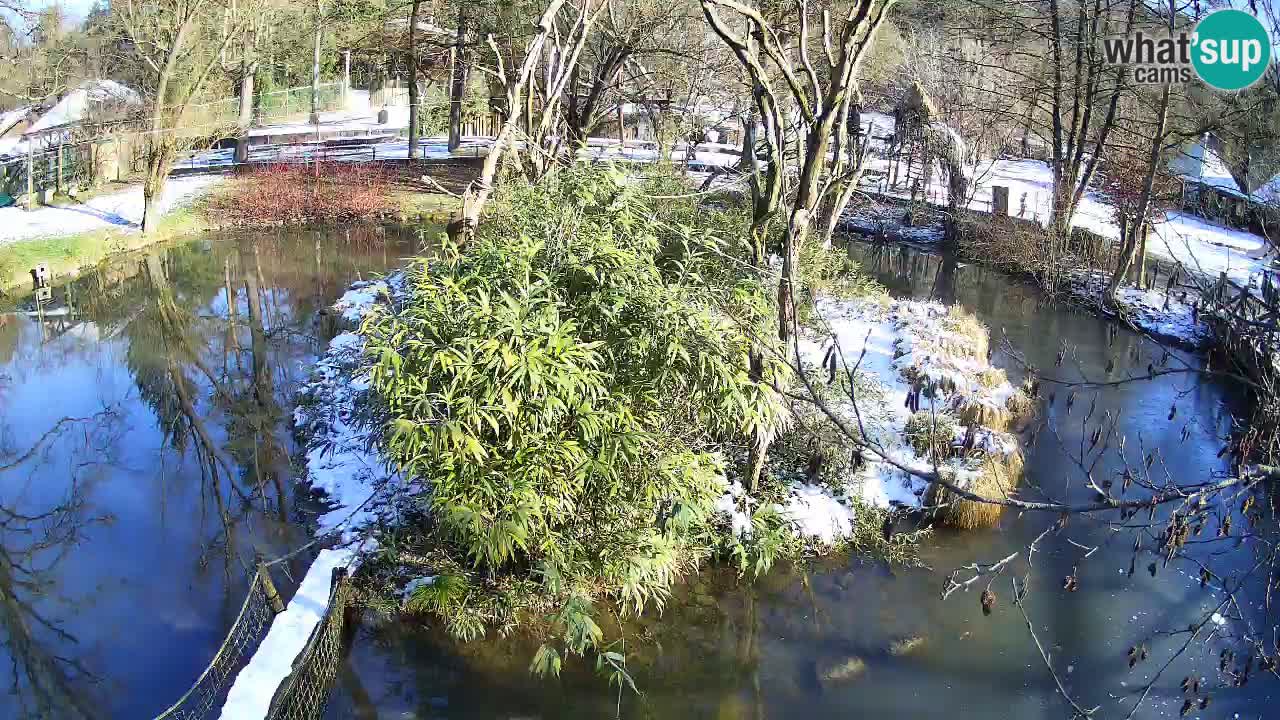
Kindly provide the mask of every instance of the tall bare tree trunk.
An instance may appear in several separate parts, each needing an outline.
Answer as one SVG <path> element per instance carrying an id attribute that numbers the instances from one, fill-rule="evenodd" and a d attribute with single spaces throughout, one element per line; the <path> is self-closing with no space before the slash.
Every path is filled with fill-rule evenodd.
<path id="1" fill-rule="evenodd" d="M 317 126 L 320 122 L 319 113 L 319 104 L 320 65 L 322 36 L 322 0 L 316 0 L 315 13 L 314 47 L 312 72 L 311 93 L 310 123 Z"/>
<path id="2" fill-rule="evenodd" d="M 1155 175 L 1159 168 L 1161 151 L 1164 145 L 1171 94 L 1171 85 L 1165 84 L 1162 91 L 1155 129 L 1151 137 L 1142 189 L 1132 226 L 1133 238 L 1126 246 L 1113 273 L 1106 292 L 1106 300 L 1114 303 L 1117 290 L 1123 281 L 1139 249 L 1145 254 L 1146 241 Z M 1175 27 L 1177 12 L 1174 0 L 1169 0 L 1169 10 L 1168 29 L 1172 35 Z"/>
<path id="3" fill-rule="evenodd" d="M 254 77 L 258 63 L 249 61 L 242 62 L 239 96 L 238 133 L 234 156 L 234 162 L 239 163 L 244 163 L 248 161 L 249 142 L 249 130 L 252 125 L 253 113 Z"/>
<path id="4" fill-rule="evenodd" d="M 146 172 L 143 185 L 144 205 L 141 232 L 144 236 L 152 235 L 157 227 L 160 216 L 160 211 L 158 205 L 166 184 L 168 169 L 167 148 L 157 147 L 151 150 L 148 159 Z M 159 140 L 159 144 L 165 144 L 166 140 Z"/>
<path id="5" fill-rule="evenodd" d="M 536 26 L 536 33 L 526 47 L 524 61 L 513 76 L 503 73 L 502 78 L 506 87 L 507 112 L 503 123 L 486 157 L 480 176 L 472 182 L 463 194 L 461 211 L 458 217 L 450 223 L 447 229 L 450 239 L 461 245 L 469 243 L 474 236 L 482 210 L 492 192 L 499 165 L 509 143 L 513 141 L 520 122 L 520 111 L 524 90 L 539 59 L 556 14 L 564 4 L 565 0 L 551 0 Z M 490 42 L 497 55 L 497 46 Z"/>
<path id="6" fill-rule="evenodd" d="M 451 75 L 448 148 L 450 152 L 456 151 L 461 144 L 463 106 L 467 82 L 467 68 L 465 40 L 466 32 L 466 17 L 464 8 L 460 6 L 458 16 L 453 53 L 453 66 Z"/>
<path id="7" fill-rule="evenodd" d="M 755 165 L 756 126 L 755 105 L 752 101 L 748 106 L 746 115 L 743 121 L 743 130 L 739 164 L 738 168 L 742 171 L 750 171 Z"/>
<path id="8" fill-rule="evenodd" d="M 409 29 L 409 56 L 408 60 L 409 78 L 409 127 L 408 156 L 411 160 L 418 156 L 419 134 L 419 101 L 417 47 L 416 36 L 421 0 L 412 0 Z"/>

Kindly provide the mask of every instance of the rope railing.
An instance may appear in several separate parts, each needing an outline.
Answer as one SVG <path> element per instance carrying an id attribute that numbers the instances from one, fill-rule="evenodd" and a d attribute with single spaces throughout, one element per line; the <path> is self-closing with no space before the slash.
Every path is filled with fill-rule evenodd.
<path id="1" fill-rule="evenodd" d="M 202 673 L 181 697 L 157 716 L 154 720 L 206 720 L 219 710 L 236 675 L 246 664 L 269 628 L 274 617 L 285 611 L 285 606 L 272 581 L 269 568 L 285 557 L 268 562 L 260 560 L 238 614 L 220 647 Z M 352 593 L 346 568 L 336 568 L 333 574 L 328 606 L 306 644 L 293 661 L 293 669 L 278 687 L 265 720 L 317 720 L 324 709 L 340 658 L 346 613 Z"/>
<path id="2" fill-rule="evenodd" d="M 226 693 L 235 674 L 241 666 L 244 654 L 258 644 L 276 613 L 268 597 L 267 588 L 262 572 L 254 574 L 241 609 L 223 642 L 206 668 L 183 696 L 157 716 L 155 720 L 204 720 Z"/>
<path id="3" fill-rule="evenodd" d="M 294 660 L 291 673 L 286 677 L 277 690 L 265 720 L 315 720 L 322 715 L 326 707 L 332 683 L 336 678 L 341 657 L 347 609 L 352 593 L 349 577 L 345 568 L 334 568 L 327 611 L 316 626 L 303 649 Z"/>

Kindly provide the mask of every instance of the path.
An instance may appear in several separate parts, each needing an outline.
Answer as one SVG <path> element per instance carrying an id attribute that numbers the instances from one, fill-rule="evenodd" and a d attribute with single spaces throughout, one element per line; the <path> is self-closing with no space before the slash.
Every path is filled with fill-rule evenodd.
<path id="1" fill-rule="evenodd" d="M 0 246 L 23 240 L 70 235 L 112 229 L 128 232 L 139 232 L 143 213 L 143 197 L 141 184 L 95 197 L 84 202 L 63 206 L 44 206 L 30 211 L 17 206 L 0 209 Z M 160 201 L 160 209 L 163 214 L 189 202 L 223 179 L 221 175 L 194 175 L 169 179 Z"/>

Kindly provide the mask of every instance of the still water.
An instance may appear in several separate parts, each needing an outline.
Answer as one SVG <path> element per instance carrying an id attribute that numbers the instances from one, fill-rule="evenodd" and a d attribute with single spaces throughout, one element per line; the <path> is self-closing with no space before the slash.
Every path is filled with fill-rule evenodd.
<path id="1" fill-rule="evenodd" d="M 1187 717 L 1269 717 L 1276 680 L 1258 673 L 1246 688 L 1228 688 L 1216 666 L 1225 635 L 1250 633 L 1269 635 L 1276 622 L 1260 605 L 1259 582 L 1246 583 L 1239 608 L 1224 607 L 1221 627 L 1208 619 L 1224 595 L 1200 589 L 1195 560 L 1177 560 L 1149 575 L 1151 536 L 1135 558 L 1133 533 L 1078 517 L 1062 532 L 1042 539 L 1029 565 L 1026 547 L 1056 518 L 1007 513 L 998 531 L 935 534 L 922 552 L 928 568 L 903 570 L 844 555 L 804 567 L 779 568 L 755 583 L 739 582 L 730 572 L 707 572 L 679 593 L 664 615 L 626 624 L 628 666 L 642 694 L 612 688 L 582 660 L 567 661 L 562 679 L 543 682 L 526 672 L 537 642 L 520 636 L 459 645 L 434 628 L 408 623 L 368 623 L 360 630 L 329 710 L 332 718 L 918 718 L 1067 718 L 1072 714 L 1012 601 L 1011 576 L 1031 583 L 1025 605 L 1032 627 L 1068 692 L 1085 708 L 1100 707 L 1097 717 L 1125 717 L 1144 688 L 1187 640 L 1187 625 L 1205 623 L 1206 631 L 1160 674 L 1134 718 L 1176 718 L 1184 700 L 1178 683 L 1188 674 L 1202 675 L 1213 704 Z M 1163 357 L 1165 350 L 1122 328 L 1046 300 L 1038 291 L 993 272 L 908 248 L 854 244 L 849 251 L 896 295 L 960 303 L 991 327 L 994 363 L 1020 379 L 1024 361 L 1061 380 L 1115 381 L 1146 370 L 1151 363 L 1200 362 L 1188 356 Z M 1222 386 L 1190 375 L 1173 375 L 1079 392 L 1068 410 L 1065 387 L 1042 413 L 1035 442 L 1027 451 L 1026 493 L 1079 501 L 1091 498 L 1075 462 L 1100 418 L 1109 410 L 1126 442 L 1124 454 L 1108 453 L 1092 467 L 1095 478 L 1117 477 L 1126 462 L 1138 469 L 1150 454 L 1152 476 L 1205 479 L 1225 468 L 1217 456 L 1241 400 Z M 947 573 L 974 562 L 992 562 L 1016 551 L 1020 556 L 990 586 L 1000 599 L 992 615 L 984 617 L 977 598 L 986 581 L 941 600 Z M 1247 571 L 1258 555 L 1248 542 L 1214 541 L 1212 528 L 1190 553 L 1225 575 Z M 867 670 L 850 683 L 821 683 L 820 670 L 853 657 L 864 660 Z M 1129 670 L 1128 649 L 1145 643 L 1151 658 Z M 924 641 L 908 654 L 894 655 L 891 645 L 909 637 Z M 1062 580 L 1076 569 L 1079 591 L 1064 591 Z"/>
<path id="2" fill-rule="evenodd" d="M 256 552 L 270 557 L 304 541 L 312 511 L 307 493 L 297 491 L 290 415 L 296 390 L 334 329 L 318 311 L 333 302 L 350 282 L 400 264 L 416 248 L 414 235 L 379 230 L 272 231 L 249 236 L 215 235 L 114 260 L 54 290 L 52 301 L 38 306 L 27 296 L 0 311 L 0 665 L 6 692 L 0 693 L 0 718 L 152 718 L 180 696 L 205 667 L 241 606 Z M 309 559 L 304 557 L 289 572 L 299 579 Z M 294 581 L 276 577 L 287 597 Z"/>

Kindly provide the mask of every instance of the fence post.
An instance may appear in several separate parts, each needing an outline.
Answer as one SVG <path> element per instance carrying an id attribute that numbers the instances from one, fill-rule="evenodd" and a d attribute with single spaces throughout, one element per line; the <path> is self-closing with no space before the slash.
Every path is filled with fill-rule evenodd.
<path id="1" fill-rule="evenodd" d="M 259 578 L 263 585 L 265 595 L 275 614 L 279 614 L 285 611 L 285 606 L 271 578 L 267 565 L 263 562 L 259 556 L 257 567 Z"/>
<path id="2" fill-rule="evenodd" d="M 28 210 L 34 208 L 35 202 L 34 179 L 34 161 L 33 156 L 34 152 L 31 144 L 32 140 L 28 140 L 28 149 L 26 165 L 26 186 L 27 195 L 26 202 Z"/>

